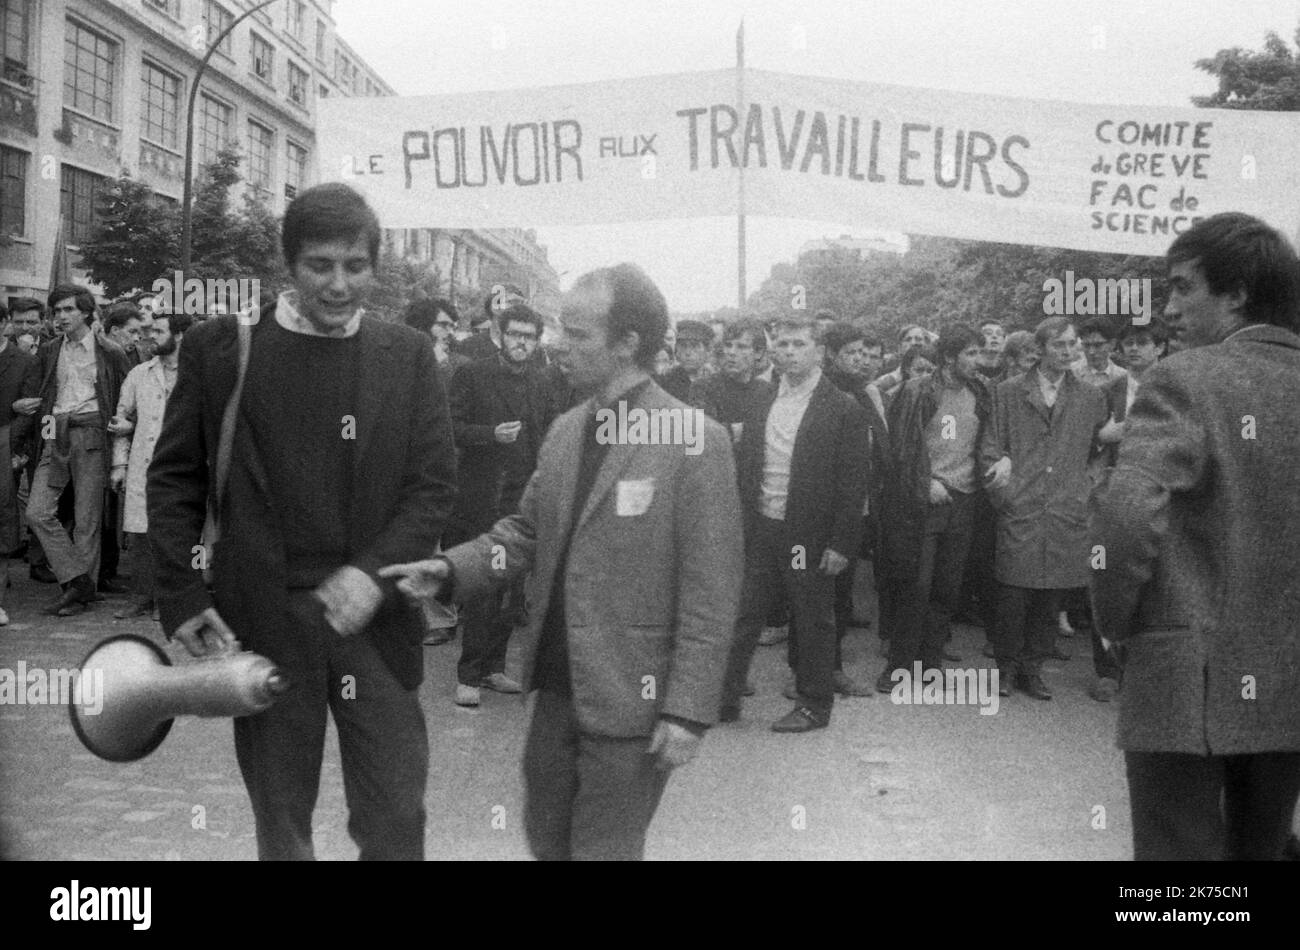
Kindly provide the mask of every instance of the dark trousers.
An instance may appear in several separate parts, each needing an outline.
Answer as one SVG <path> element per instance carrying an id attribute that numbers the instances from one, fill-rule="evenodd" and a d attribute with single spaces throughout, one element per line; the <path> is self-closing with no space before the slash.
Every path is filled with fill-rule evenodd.
<path id="1" fill-rule="evenodd" d="M 760 517 L 745 538 L 746 560 L 741 602 L 723 690 L 722 708 L 738 708 L 759 635 L 774 604 L 784 595 L 791 605 L 792 629 L 797 631 L 795 666 L 796 688 L 803 703 L 818 713 L 829 716 L 834 700 L 833 683 L 836 649 L 834 606 L 835 592 L 834 578 L 818 570 L 822 551 L 806 548 L 802 564 L 796 568 L 795 541 L 784 521 Z"/>
<path id="2" fill-rule="evenodd" d="M 1016 674 L 1039 675 L 1043 662 L 1054 653 L 1058 618 L 1063 591 L 1058 589 L 1035 589 L 999 584 L 998 591 L 996 635 L 994 639 L 994 651 L 1001 678 L 1005 681 Z"/>
<path id="3" fill-rule="evenodd" d="M 843 667 L 842 653 L 843 641 L 847 634 L 854 611 L 853 598 L 853 586 L 858 562 L 856 558 L 850 558 L 848 564 L 841 573 L 834 578 L 834 600 L 835 646 L 834 671 L 842 671 Z M 787 642 L 788 663 L 791 669 L 798 669 L 798 630 L 796 621 L 791 619 L 789 625 L 789 634 Z"/>
<path id="4" fill-rule="evenodd" d="M 131 569 L 131 586 L 136 600 L 141 603 L 152 603 L 155 596 L 153 558 L 149 537 L 146 533 L 126 532 L 128 558 Z"/>
<path id="5" fill-rule="evenodd" d="M 512 613 L 509 608 L 515 586 L 510 584 L 492 589 L 461 603 L 460 620 L 463 638 L 461 655 L 458 665 L 458 683 L 470 686 L 478 686 L 484 678 L 494 673 L 503 673 L 512 625 Z"/>
<path id="6" fill-rule="evenodd" d="M 398 683 L 365 632 L 343 639 L 324 623 L 322 608 L 308 589 L 289 591 L 289 614 L 284 621 L 294 629 L 293 661 L 281 664 L 292 685 L 273 707 L 257 715 L 234 719 L 236 753 L 255 816 L 259 857 L 263 860 L 313 860 L 311 820 L 318 793 L 328 711 L 332 713 L 338 732 L 350 836 L 359 845 L 361 860 L 422 860 L 424 855 L 425 793 L 428 765 L 427 730 L 416 690 L 406 690 Z"/>
<path id="7" fill-rule="evenodd" d="M 966 560 L 961 594 L 959 600 L 959 611 L 968 608 L 984 627 L 986 639 L 993 641 L 996 620 L 996 592 L 995 563 L 997 516 L 996 511 L 984 490 L 974 492 L 974 508 L 971 539 Z"/>
<path id="8" fill-rule="evenodd" d="M 1135 860 L 1280 860 L 1288 837 L 1300 787 L 1300 752 L 1288 752 L 1221 756 L 1127 751 L 1125 755 L 1131 805 Z"/>
<path id="9" fill-rule="evenodd" d="M 964 566 L 971 539 L 976 496 L 953 491 L 949 503 L 930 506 L 927 513 L 917 573 L 911 580 L 904 579 L 898 602 L 898 623 L 890 641 L 889 669 L 911 669 L 914 662 L 920 660 L 924 669 L 942 668 L 942 650 L 949 636 L 951 621 L 957 607 Z"/>
<path id="10" fill-rule="evenodd" d="M 539 689 L 524 752 L 525 807 L 524 826 L 530 849 L 538 860 L 642 860 L 646 834 L 667 783 L 669 773 L 655 768 L 654 759 L 648 752 L 650 737 L 618 738 L 581 733 L 570 696 Z"/>
<path id="11" fill-rule="evenodd" d="M 1095 674 L 1099 679 L 1104 678 L 1114 679 L 1118 682 L 1121 678 L 1121 666 L 1113 650 L 1108 650 L 1103 646 L 1100 635 L 1094 627 L 1091 631 L 1092 648 Z"/>
<path id="12" fill-rule="evenodd" d="M 117 578 L 120 562 L 120 551 L 119 534 L 122 518 L 121 504 L 123 495 L 116 491 L 110 491 L 105 494 L 101 543 L 99 576 L 100 580 L 111 580 Z"/>

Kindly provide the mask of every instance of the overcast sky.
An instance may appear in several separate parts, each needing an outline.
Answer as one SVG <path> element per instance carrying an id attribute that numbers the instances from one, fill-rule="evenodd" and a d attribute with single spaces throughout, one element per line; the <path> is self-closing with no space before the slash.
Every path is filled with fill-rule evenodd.
<path id="1" fill-rule="evenodd" d="M 1193 68 L 1193 61 L 1234 45 L 1258 50 L 1270 29 L 1291 41 L 1300 22 L 1300 0 L 858 0 L 496 0 L 486 5 L 429 0 L 336 0 L 334 12 L 340 33 L 401 96 L 555 85 L 734 66 L 736 26 L 745 17 L 747 66 L 774 71 L 1071 102 L 1190 106 L 1189 96 L 1213 91 L 1214 79 Z M 735 219 L 704 219 L 537 229 L 564 286 L 590 268 L 630 259 L 642 266 L 660 286 L 674 312 L 698 311 L 736 303 Z M 748 285 L 752 293 L 776 261 L 793 260 L 802 242 L 818 237 L 869 233 L 858 225 L 748 218 Z"/>

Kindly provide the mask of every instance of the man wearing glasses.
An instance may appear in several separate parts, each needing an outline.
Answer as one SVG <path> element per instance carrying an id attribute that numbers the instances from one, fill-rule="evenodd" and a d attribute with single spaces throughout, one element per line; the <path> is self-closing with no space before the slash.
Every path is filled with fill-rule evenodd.
<path id="1" fill-rule="evenodd" d="M 453 378 L 449 392 L 454 438 L 460 454 L 458 467 L 460 492 L 443 544 L 445 549 L 486 532 L 499 518 L 514 513 L 537 460 L 537 452 L 557 409 L 544 368 L 532 359 L 542 334 L 543 318 L 521 301 L 500 310 L 497 318 L 502 344 L 499 353 L 466 365 Z M 455 702 L 463 707 L 479 706 L 481 686 L 503 693 L 520 693 L 520 685 L 505 674 L 505 658 L 512 622 L 519 611 L 507 609 L 507 601 L 516 605 L 522 601 L 517 584 L 490 591 L 463 604 L 462 625 L 464 636 Z"/>

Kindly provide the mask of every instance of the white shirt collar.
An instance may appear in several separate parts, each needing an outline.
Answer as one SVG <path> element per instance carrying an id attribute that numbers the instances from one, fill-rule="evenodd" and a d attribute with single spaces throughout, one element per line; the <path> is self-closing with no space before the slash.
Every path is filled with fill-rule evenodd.
<path id="1" fill-rule="evenodd" d="M 275 315 L 277 323 L 285 330 L 310 336 L 344 338 L 351 337 L 358 332 L 364 310 L 359 307 L 339 333 L 323 333 L 319 330 L 299 312 L 294 302 L 297 298 L 297 291 L 284 291 L 278 296 Z"/>
<path id="2" fill-rule="evenodd" d="M 64 346 L 79 346 L 85 350 L 93 352 L 94 342 L 94 330 L 89 330 L 83 336 L 80 341 L 75 341 L 70 337 L 64 334 Z"/>
<path id="3" fill-rule="evenodd" d="M 799 386 L 792 386 L 787 376 L 781 375 L 778 391 L 778 398 L 801 397 L 811 393 L 821 379 L 822 371 L 820 367 L 815 367 L 808 376 Z"/>

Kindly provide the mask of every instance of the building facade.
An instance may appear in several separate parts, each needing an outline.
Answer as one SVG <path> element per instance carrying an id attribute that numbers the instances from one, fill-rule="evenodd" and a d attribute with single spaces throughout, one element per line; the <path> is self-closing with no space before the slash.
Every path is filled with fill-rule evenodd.
<path id="1" fill-rule="evenodd" d="M 182 201 L 187 104 L 202 56 L 230 24 L 257 5 L 255 0 L 0 0 L 0 41 L 3 45 L 3 70 L 0 74 L 0 236 L 0 301 L 19 296 L 43 297 L 48 290 L 60 219 L 74 279 L 85 279 L 77 266 L 79 245 L 92 232 L 99 190 L 125 170 L 167 200 Z M 220 42 L 199 82 L 194 111 L 194 178 L 224 145 L 234 145 L 243 154 L 241 188 L 255 189 L 277 216 L 300 189 L 321 179 L 315 140 L 317 102 L 332 96 L 387 96 L 395 92 L 336 32 L 331 0 L 279 0 L 245 18 Z M 398 253 L 433 262 L 447 282 L 469 293 L 500 280 L 520 284 L 545 309 L 553 308 L 556 278 L 531 231 L 390 231 L 385 238 Z"/>

